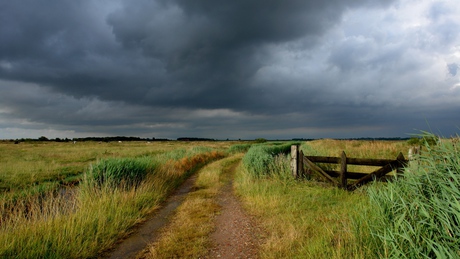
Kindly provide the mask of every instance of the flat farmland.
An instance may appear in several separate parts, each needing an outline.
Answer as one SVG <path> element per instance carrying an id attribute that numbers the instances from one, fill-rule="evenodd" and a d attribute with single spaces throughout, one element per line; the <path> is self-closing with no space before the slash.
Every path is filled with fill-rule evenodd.
<path id="1" fill-rule="evenodd" d="M 0 257 L 27 258 L 84 258 L 93 257 L 110 248 L 119 240 L 130 234 L 130 229 L 141 222 L 159 206 L 173 190 L 192 174 L 208 163 L 226 157 L 226 151 L 233 142 L 182 142 L 178 141 L 146 142 L 75 142 L 58 143 L 52 142 L 35 142 L 15 144 L 4 140 L 0 145 L 0 187 Z"/>
<path id="2" fill-rule="evenodd" d="M 79 142 L 75 143 L 33 142 L 16 144 L 6 141 L 0 143 L 0 192 L 0 257 L 13 258 L 103 258 L 122 241 L 132 235 L 136 228 L 157 212 L 161 204 L 187 179 L 198 179 L 172 215 L 157 241 L 149 243 L 141 253 L 146 258 L 212 258 L 211 252 L 216 246 L 212 233 L 228 226 L 215 220 L 223 211 L 219 201 L 222 194 L 232 192 L 257 229 L 251 252 L 262 258 L 460 258 L 459 214 L 460 186 L 460 157 L 458 139 L 440 139 L 432 135 L 423 135 L 416 143 L 407 141 L 349 140 L 335 140 L 252 142 L 220 141 L 189 142 L 183 141 L 143 142 Z M 400 152 L 406 155 L 413 145 L 422 146 L 422 153 L 404 169 L 404 175 L 390 182 L 372 182 L 352 192 L 335 187 L 315 177 L 293 179 L 290 166 L 290 146 L 297 143 L 306 156 L 339 156 L 343 150 L 348 157 L 365 158 L 394 159 Z M 369 172 L 369 168 L 350 166 L 351 170 Z M 246 242 L 235 238 L 239 247 Z"/>
<path id="3" fill-rule="evenodd" d="M 94 142 L 90 141 L 86 142 L 46 142 L 23 142 L 19 144 L 9 141 L 0 141 L 0 148 L 0 191 L 7 192 L 16 192 L 36 186 L 43 185 L 48 185 L 56 183 L 71 184 L 79 181 L 85 171 L 89 168 L 90 164 L 102 159 L 111 158 L 132 158 L 165 154 L 172 151 L 180 152 L 184 152 L 195 147 L 206 147 L 218 150 L 224 150 L 234 143 L 230 142 L 189 142 L 167 141 L 141 142 Z"/>

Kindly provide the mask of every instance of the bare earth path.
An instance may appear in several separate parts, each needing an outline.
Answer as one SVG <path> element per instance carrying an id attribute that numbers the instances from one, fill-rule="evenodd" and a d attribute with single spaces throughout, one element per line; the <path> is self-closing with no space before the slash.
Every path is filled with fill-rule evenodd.
<path id="1" fill-rule="evenodd" d="M 233 183 L 234 173 L 238 163 L 235 163 L 230 170 L 225 173 L 225 184 L 220 190 L 217 199 L 221 209 L 220 213 L 215 217 L 215 230 L 210 236 L 212 247 L 209 248 L 209 254 L 204 258 L 229 258 L 233 259 L 238 258 L 257 258 L 257 255 L 262 231 L 257 226 L 254 221 L 244 210 L 240 202 L 233 192 Z M 167 200 L 160 210 L 143 224 L 129 237 L 121 242 L 111 251 L 99 257 L 112 259 L 125 258 L 135 258 L 145 249 L 148 244 L 153 243 L 156 239 L 160 238 L 160 229 L 168 224 L 170 220 L 170 216 L 174 214 L 175 209 L 183 202 L 186 196 L 193 188 L 197 175 L 194 174 Z"/>
<path id="2" fill-rule="evenodd" d="M 229 179 L 220 192 L 218 198 L 218 202 L 221 207 L 221 212 L 216 218 L 216 230 L 211 236 L 211 240 L 214 245 L 210 250 L 207 258 L 257 258 L 257 256 L 260 240 L 261 231 L 257 226 L 254 221 L 244 210 L 240 202 L 233 192 L 233 176 L 237 163 L 231 170 Z"/>

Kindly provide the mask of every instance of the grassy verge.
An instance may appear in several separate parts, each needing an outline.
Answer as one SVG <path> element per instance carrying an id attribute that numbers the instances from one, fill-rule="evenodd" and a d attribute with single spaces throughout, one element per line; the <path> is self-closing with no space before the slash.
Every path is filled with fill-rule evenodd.
<path id="1" fill-rule="evenodd" d="M 199 258 L 206 255 L 210 244 L 209 235 L 214 229 L 213 219 L 215 215 L 219 210 L 219 206 L 217 202 L 217 195 L 224 182 L 228 180 L 230 168 L 241 159 L 241 155 L 235 155 L 206 166 L 200 171 L 195 186 L 195 191 L 189 194 L 183 203 L 179 206 L 175 215 L 170 225 L 164 229 L 160 239 L 155 243 L 149 246 L 147 258 Z"/>
<path id="2" fill-rule="evenodd" d="M 131 227 L 143 220 L 168 194 L 173 189 L 192 172 L 209 162 L 223 157 L 222 153 L 205 148 L 198 148 L 182 152 L 164 153 L 151 159 L 158 159 L 154 167 L 149 167 L 150 163 L 134 163 L 134 167 L 140 170 L 152 170 L 142 175 L 143 181 L 131 185 L 122 178 L 115 178 L 116 185 L 111 181 L 96 181 L 93 174 L 88 174 L 82 184 L 72 189 L 64 191 L 58 195 L 54 193 L 48 193 L 35 197 L 29 196 L 29 200 L 20 200 L 13 209 L 4 202 L 0 204 L 2 219 L 0 223 L 0 257 L 15 258 L 83 258 L 94 257 L 100 252 L 110 247 L 120 238 L 129 233 Z M 117 176 L 117 174 L 107 172 L 108 167 L 102 167 L 106 176 L 110 175 Z M 124 161 L 121 165 L 133 165 Z M 146 165 L 146 168 L 138 168 Z"/>
<path id="3" fill-rule="evenodd" d="M 352 216 L 361 213 L 356 208 L 356 204 L 361 202 L 365 197 L 358 193 L 351 193 L 334 188 L 324 186 L 319 183 L 304 181 L 296 181 L 290 178 L 289 160 L 287 156 L 277 156 L 269 167 L 271 177 L 254 177 L 244 166 L 239 167 L 235 186 L 238 193 L 242 198 L 247 209 L 251 214 L 256 215 L 266 231 L 266 241 L 261 247 L 260 257 L 265 258 L 368 258 L 363 250 L 356 246 L 356 240 L 353 231 Z"/>

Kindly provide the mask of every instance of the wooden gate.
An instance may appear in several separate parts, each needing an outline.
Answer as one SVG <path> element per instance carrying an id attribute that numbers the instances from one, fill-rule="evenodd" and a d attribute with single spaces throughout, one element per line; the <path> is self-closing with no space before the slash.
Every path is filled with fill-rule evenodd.
<path id="1" fill-rule="evenodd" d="M 402 170 L 408 163 L 401 152 L 395 160 L 387 159 L 348 158 L 343 150 L 341 157 L 311 156 L 305 156 L 301 150 L 300 152 L 298 144 L 291 146 L 291 170 L 294 178 L 307 177 L 313 173 L 317 174 L 327 181 L 338 187 L 349 190 L 354 190 L 367 183 L 374 180 L 380 180 L 388 178 L 387 174 L 393 171 L 398 175 L 402 174 L 403 170 Z M 347 165 L 355 165 L 379 167 L 380 168 L 369 173 L 355 172 L 348 172 Z M 328 170 L 323 169 L 315 163 L 332 164 L 339 164 L 340 171 Z"/>

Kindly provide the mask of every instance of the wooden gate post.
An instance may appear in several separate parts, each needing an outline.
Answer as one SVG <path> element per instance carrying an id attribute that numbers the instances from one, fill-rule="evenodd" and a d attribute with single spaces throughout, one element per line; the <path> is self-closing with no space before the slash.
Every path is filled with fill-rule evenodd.
<path id="1" fill-rule="evenodd" d="M 422 149 L 422 148 L 421 144 L 420 146 L 415 146 L 410 148 L 408 152 L 408 155 L 409 165 L 414 165 L 418 166 L 420 163 L 420 157 Z"/>
<path id="2" fill-rule="evenodd" d="M 298 163 L 299 158 L 299 154 L 298 149 L 299 151 L 299 145 L 291 145 L 291 172 L 294 178 L 296 179 L 299 177 L 298 173 L 298 169 L 299 161 Z"/>
<path id="3" fill-rule="evenodd" d="M 347 158 L 345 152 L 343 151 L 341 155 L 340 164 L 341 164 L 340 177 L 340 184 L 341 188 L 346 189 L 347 189 Z"/>
<path id="4" fill-rule="evenodd" d="M 297 167 L 298 177 L 304 178 L 306 177 L 304 168 L 303 159 L 304 155 L 303 152 L 304 151 L 298 150 L 298 160 Z"/>
<path id="5" fill-rule="evenodd" d="M 404 171 L 403 167 L 408 165 L 404 163 L 405 159 L 404 155 L 400 152 L 396 159 L 398 162 L 398 167 L 396 171 L 397 176 L 402 176 L 404 172 Z"/>

